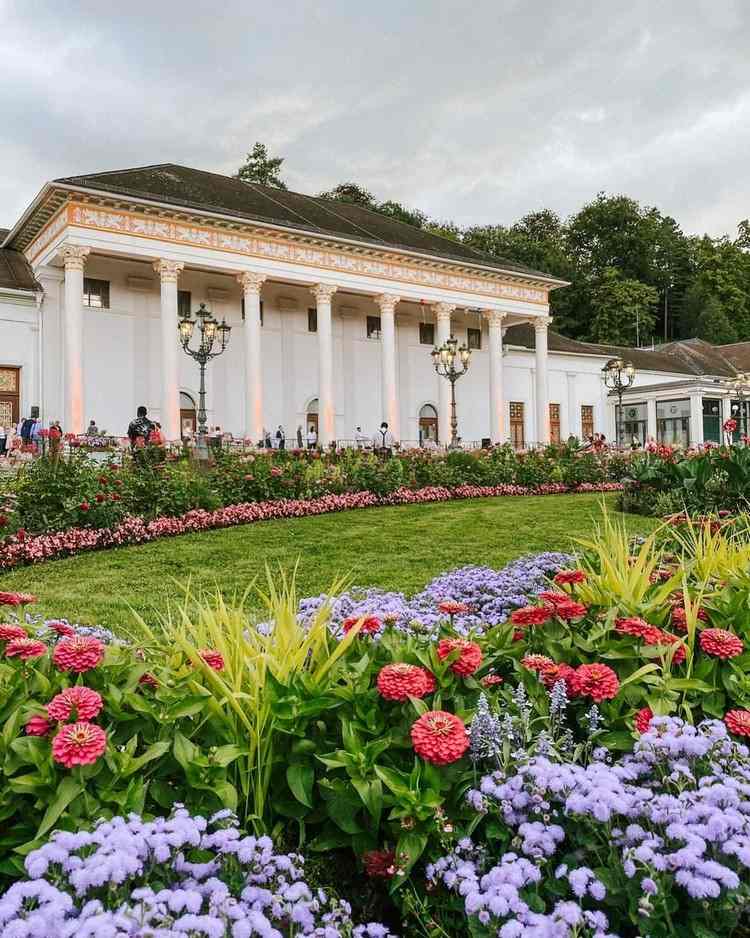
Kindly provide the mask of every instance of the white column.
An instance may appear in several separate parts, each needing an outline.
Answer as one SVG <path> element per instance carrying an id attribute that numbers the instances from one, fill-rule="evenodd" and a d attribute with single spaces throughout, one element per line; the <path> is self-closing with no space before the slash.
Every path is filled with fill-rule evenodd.
<path id="1" fill-rule="evenodd" d="M 245 437 L 256 445 L 263 437 L 263 396 L 260 297 L 262 284 L 266 280 L 265 275 L 250 271 L 237 274 L 237 280 L 242 287 L 244 303 L 244 361 Z"/>
<path id="2" fill-rule="evenodd" d="M 548 444 L 550 440 L 549 415 L 548 368 L 548 344 L 547 340 L 548 326 L 551 321 L 551 317 L 539 317 L 533 321 L 535 332 L 535 396 L 536 410 L 535 435 L 537 444 Z"/>
<path id="3" fill-rule="evenodd" d="M 581 427 L 580 412 L 577 397 L 576 380 L 577 376 L 575 372 L 566 372 L 567 396 L 567 405 L 565 409 L 565 413 L 562 419 L 561 436 L 562 442 L 565 442 L 571 434 L 580 439 L 582 435 Z"/>
<path id="4" fill-rule="evenodd" d="M 161 285 L 161 420 L 162 432 L 167 441 L 179 440 L 181 435 L 179 397 L 179 352 L 177 283 L 179 274 L 184 267 L 183 263 L 164 259 L 153 262 L 154 270 L 160 275 Z"/>
<path id="5" fill-rule="evenodd" d="M 646 401 L 647 425 L 647 442 L 649 437 L 656 441 L 657 434 L 656 400 L 652 398 Z M 623 414 L 619 419 L 623 420 Z M 622 408 L 626 408 L 624 404 Z"/>
<path id="6" fill-rule="evenodd" d="M 319 414 L 318 443 L 321 448 L 329 446 L 336 438 L 334 393 L 333 386 L 333 354 L 331 301 L 337 287 L 329 284 L 320 283 L 311 288 L 316 299 L 319 364 L 318 387 Z"/>
<path id="7" fill-rule="evenodd" d="M 704 444 L 703 431 L 703 399 L 702 394 L 690 394 L 690 445 L 694 447 Z"/>
<path id="8" fill-rule="evenodd" d="M 506 435 L 504 416 L 505 407 L 503 381 L 503 351 L 502 344 L 503 322 L 506 316 L 504 312 L 489 309 L 486 314 L 489 326 L 489 387 L 490 439 L 493 444 L 501 444 L 505 441 Z"/>
<path id="9" fill-rule="evenodd" d="M 396 441 L 400 441 L 399 410 L 396 375 L 395 308 L 401 297 L 387 294 L 383 294 L 375 297 L 380 311 L 381 331 L 381 379 L 382 419 L 386 421 Z"/>
<path id="10" fill-rule="evenodd" d="M 438 376 L 439 389 L 438 424 L 439 443 L 444 446 L 449 446 L 451 439 L 450 414 L 450 385 L 447 379 Z M 436 321 L 436 343 L 439 348 L 451 337 L 451 314 L 455 306 L 445 302 L 440 302 L 433 305 Z"/>
<path id="11" fill-rule="evenodd" d="M 83 275 L 85 259 L 91 251 L 89 247 L 66 245 L 60 251 L 64 264 L 65 275 L 64 292 L 64 303 L 65 309 L 63 339 L 65 368 L 64 387 L 64 413 L 63 424 L 65 432 L 83 433 L 84 427 L 83 326 Z"/>

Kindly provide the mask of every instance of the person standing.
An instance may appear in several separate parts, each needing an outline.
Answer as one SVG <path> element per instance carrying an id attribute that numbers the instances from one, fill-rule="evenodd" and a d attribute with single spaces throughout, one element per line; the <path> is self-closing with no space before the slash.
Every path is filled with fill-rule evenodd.
<path id="1" fill-rule="evenodd" d="M 275 436 L 276 438 L 277 450 L 285 450 L 285 432 L 282 425 L 278 425 Z"/>
<path id="2" fill-rule="evenodd" d="M 382 456 L 391 456 L 395 442 L 395 438 L 393 434 L 390 430 L 387 422 L 383 421 L 380 426 L 379 430 L 374 434 L 373 441 L 373 445 L 377 452 Z"/>
<path id="3" fill-rule="evenodd" d="M 91 419 L 87 428 L 86 433 L 87 436 L 98 436 L 100 432 L 95 420 Z"/>
<path id="4" fill-rule="evenodd" d="M 314 425 L 312 423 L 309 427 L 307 435 L 307 448 L 311 450 L 317 448 L 317 433 Z"/>
<path id="5" fill-rule="evenodd" d="M 5 457 L 7 450 L 7 432 L 4 426 L 0 425 L 0 457 Z"/>
<path id="6" fill-rule="evenodd" d="M 131 421 L 128 427 L 127 434 L 130 441 L 131 450 L 144 447 L 155 425 L 147 416 L 147 408 L 142 405 L 137 408 L 137 417 Z"/>
<path id="7" fill-rule="evenodd" d="M 368 439 L 367 435 L 362 432 L 361 426 L 357 425 L 355 429 L 354 437 L 357 449 L 363 449 L 367 443 Z"/>
<path id="8" fill-rule="evenodd" d="M 297 448 L 302 450 L 303 446 L 303 430 L 301 425 L 298 425 L 296 433 L 297 439 Z"/>

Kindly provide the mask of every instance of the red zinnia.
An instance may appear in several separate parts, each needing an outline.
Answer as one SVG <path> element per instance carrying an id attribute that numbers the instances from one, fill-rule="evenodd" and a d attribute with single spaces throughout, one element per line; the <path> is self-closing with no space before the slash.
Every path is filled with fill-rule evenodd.
<path id="1" fill-rule="evenodd" d="M 522 666 L 528 670 L 539 673 L 549 667 L 553 667 L 555 663 L 552 659 L 544 655 L 538 654 L 529 654 L 524 656 L 521 662 Z"/>
<path id="2" fill-rule="evenodd" d="M 458 650 L 460 656 L 450 665 L 450 669 L 455 673 L 461 676 L 468 676 L 474 673 L 481 666 L 483 655 L 479 645 L 468 640 L 455 638 L 457 639 L 443 639 L 438 644 L 437 653 L 440 660 L 444 660 Z"/>
<path id="3" fill-rule="evenodd" d="M 377 616 L 351 616 L 343 621 L 342 626 L 344 633 L 346 634 L 361 621 L 362 622 L 359 634 L 375 634 L 382 628 L 382 622 Z"/>
<path id="4" fill-rule="evenodd" d="M 82 673 L 97 667 L 103 659 L 105 651 L 104 643 L 93 637 L 76 635 L 69 638 L 62 639 L 56 646 L 53 653 L 53 662 L 59 670 Z"/>
<path id="5" fill-rule="evenodd" d="M 537 597 L 547 603 L 549 603 L 553 606 L 563 605 L 571 601 L 570 596 L 566 593 L 548 590 L 538 594 Z"/>
<path id="6" fill-rule="evenodd" d="M 625 634 L 640 638 L 649 633 L 655 627 L 638 617 L 629 617 L 625 618 L 619 618 L 615 620 L 615 630 L 621 634 Z"/>
<path id="7" fill-rule="evenodd" d="M 218 672 L 224 670 L 225 666 L 225 662 L 221 653 L 216 650 L 207 648 L 201 650 L 199 654 L 204 663 L 208 665 L 212 669 Z"/>
<path id="8" fill-rule="evenodd" d="M 52 741 L 52 755 L 54 760 L 67 768 L 71 768 L 76 765 L 88 765 L 93 763 L 104 753 L 107 743 L 107 734 L 102 728 L 95 724 L 84 722 L 77 722 L 72 724 L 67 724 L 62 727 Z"/>
<path id="9" fill-rule="evenodd" d="M 47 650 L 47 646 L 42 642 L 28 637 L 12 639 L 7 645 L 5 651 L 6 657 L 18 657 L 25 661 L 30 659 L 37 658 L 45 654 Z"/>
<path id="10" fill-rule="evenodd" d="M 687 633 L 688 629 L 687 622 L 687 614 L 685 608 L 680 606 L 673 608 L 671 616 L 671 624 L 678 632 Z M 708 615 L 705 609 L 699 607 L 695 617 L 700 621 L 708 622 Z"/>
<path id="11" fill-rule="evenodd" d="M 553 578 L 555 583 L 559 585 L 572 584 L 583 582 L 587 579 L 587 575 L 583 570 L 578 569 L 574 570 L 561 570 Z"/>
<path id="12" fill-rule="evenodd" d="M 613 698 L 617 695 L 619 688 L 619 680 L 613 669 L 606 665 L 599 663 L 581 665 L 575 670 L 579 685 L 579 692 L 582 696 L 589 697 L 597 703 Z"/>
<path id="13" fill-rule="evenodd" d="M 686 659 L 687 654 L 685 647 L 681 642 L 678 636 L 654 627 L 652 627 L 642 635 L 643 643 L 648 646 L 661 645 L 677 645 L 672 660 L 674 664 L 682 664 Z"/>
<path id="14" fill-rule="evenodd" d="M 28 633 L 21 626 L 10 624 L 0 624 L 0 641 L 11 641 L 15 639 L 23 639 L 28 638 Z"/>
<path id="15" fill-rule="evenodd" d="M 650 722 L 654 715 L 652 711 L 649 707 L 644 707 L 635 713 L 634 722 L 634 727 L 638 734 L 642 734 L 648 731 L 650 724 Z"/>
<path id="16" fill-rule="evenodd" d="M 452 617 L 461 614 L 468 613 L 471 607 L 468 604 L 452 600 L 446 600 L 438 603 L 438 609 L 445 614 Z"/>
<path id="17" fill-rule="evenodd" d="M 25 731 L 27 735 L 45 737 L 52 727 L 52 724 L 43 715 L 35 715 L 29 719 L 25 726 Z"/>
<path id="18" fill-rule="evenodd" d="M 727 712 L 724 718 L 724 722 L 729 730 L 736 735 L 750 736 L 750 711 L 736 709 Z"/>
<path id="19" fill-rule="evenodd" d="M 31 594 L 15 592 L 0 592 L 0 605 L 4 605 L 17 606 L 21 605 L 32 604 L 37 601 L 36 597 Z M 20 531 L 17 533 L 20 535 Z"/>
<path id="20" fill-rule="evenodd" d="M 545 687 L 550 691 L 559 680 L 565 683 L 567 696 L 571 699 L 580 696 L 581 692 L 581 683 L 576 669 L 566 663 L 554 663 L 549 666 L 542 668 L 538 673 Z"/>
<path id="21" fill-rule="evenodd" d="M 391 879 L 395 874 L 395 852 L 392 850 L 373 850 L 366 852 L 363 856 L 363 862 L 366 874 L 372 878 L 380 878 Z"/>
<path id="22" fill-rule="evenodd" d="M 404 702 L 410 697 L 421 698 L 435 690 L 436 684 L 434 676 L 427 670 L 418 666 L 406 663 L 394 663 L 383 667 L 380 671 L 377 678 L 377 690 L 384 699 L 393 701 Z"/>
<path id="23" fill-rule="evenodd" d="M 513 624 L 522 626 L 535 625 L 540 625 L 549 621 L 552 616 L 552 611 L 549 607 L 541 606 L 528 606 L 513 611 L 510 616 L 510 620 Z"/>
<path id="24" fill-rule="evenodd" d="M 67 623 L 59 621 L 46 622 L 47 626 L 58 635 L 64 637 L 73 637 L 76 633 L 74 629 Z"/>
<path id="25" fill-rule="evenodd" d="M 712 656 L 725 660 L 735 657 L 743 653 L 744 646 L 740 638 L 725 629 L 713 628 L 704 630 L 700 634 L 700 646 L 703 651 Z"/>
<path id="26" fill-rule="evenodd" d="M 57 694 L 47 706 L 47 711 L 50 718 L 59 722 L 66 722 L 73 717 L 77 721 L 87 721 L 97 716 L 103 706 L 103 702 L 99 693 L 85 686 L 72 686 Z"/>
<path id="27" fill-rule="evenodd" d="M 583 617 L 588 611 L 587 607 L 583 604 L 570 600 L 564 603 L 559 603 L 555 606 L 554 613 L 557 617 L 567 621 Z"/>
<path id="28" fill-rule="evenodd" d="M 434 765 L 447 765 L 459 760 L 467 750 L 469 743 L 466 727 L 458 717 L 445 711 L 429 711 L 418 718 L 411 728 L 411 737 L 415 753 Z"/>
<path id="29" fill-rule="evenodd" d="M 493 674 L 489 674 L 480 679 L 480 683 L 483 687 L 488 688 L 499 685 L 499 684 L 503 683 L 503 678 L 499 675 Z"/>
<path id="30" fill-rule="evenodd" d="M 139 679 L 139 685 L 143 686 L 147 686 L 153 689 L 159 688 L 159 682 L 154 676 L 149 673 L 144 673 Z"/>

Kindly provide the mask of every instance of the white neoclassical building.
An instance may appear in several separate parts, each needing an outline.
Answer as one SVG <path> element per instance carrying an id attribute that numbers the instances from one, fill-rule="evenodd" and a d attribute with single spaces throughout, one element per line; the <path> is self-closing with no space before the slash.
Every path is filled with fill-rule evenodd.
<path id="1" fill-rule="evenodd" d="M 43 420 L 61 419 L 65 431 L 82 432 L 91 418 L 105 432 L 121 436 L 139 404 L 145 404 L 171 440 L 195 422 L 199 369 L 179 346 L 178 318 L 202 303 L 232 327 L 228 350 L 207 367 L 209 424 L 254 441 L 281 425 L 290 439 L 315 424 L 321 444 L 353 439 L 356 426 L 369 435 L 384 419 L 405 444 L 449 439 L 449 383 L 435 374 L 429 352 L 453 334 L 472 349 L 470 370 L 457 384 L 460 432 L 464 441 L 512 441 L 517 447 L 600 431 L 614 437 L 615 409 L 600 379 L 604 361 L 623 350 L 572 341 L 550 330 L 549 293 L 566 283 L 541 272 L 495 258 L 356 206 L 246 183 L 211 173 L 168 164 L 56 180 L 45 185 L 15 226 L 0 232 L 0 426 L 39 406 Z M 722 383 L 739 369 L 744 351 L 735 346 L 734 358 L 707 344 L 674 343 L 653 351 L 625 351 L 637 366 L 637 380 L 623 407 L 626 432 L 698 443 L 704 439 L 704 412 L 717 400 L 722 414 L 732 406 Z"/>

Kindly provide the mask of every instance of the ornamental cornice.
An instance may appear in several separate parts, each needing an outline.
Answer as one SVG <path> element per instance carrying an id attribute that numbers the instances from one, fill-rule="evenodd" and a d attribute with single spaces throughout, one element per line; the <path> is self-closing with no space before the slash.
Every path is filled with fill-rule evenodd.
<path id="1" fill-rule="evenodd" d="M 166 259 L 160 259 L 153 262 L 153 270 L 160 275 L 161 283 L 177 283 L 180 272 L 184 269 L 184 263 Z"/>
<path id="2" fill-rule="evenodd" d="M 59 254 L 63 262 L 66 271 L 71 270 L 83 270 L 86 259 L 90 253 L 90 247 L 77 245 L 63 245 L 60 249 Z"/>
<path id="3" fill-rule="evenodd" d="M 400 302 L 400 297 L 395 295 L 387 294 L 380 294 L 374 298 L 376 303 L 380 310 L 381 314 L 394 314 L 396 305 Z"/>
<path id="4" fill-rule="evenodd" d="M 456 306 L 447 302 L 440 302 L 432 304 L 432 306 L 437 322 L 450 322 L 452 312 L 456 309 Z"/>
<path id="5" fill-rule="evenodd" d="M 317 303 L 330 303 L 333 295 L 337 291 L 337 286 L 324 283 L 319 283 L 310 287 L 310 290 L 316 299 Z"/>
<path id="6" fill-rule="evenodd" d="M 242 286 L 244 294 L 260 294 L 262 284 L 267 280 L 266 275 L 253 271 L 244 271 L 236 275 L 237 282 Z"/>
<path id="7" fill-rule="evenodd" d="M 125 235 L 129 238 L 138 238 L 227 253 L 359 276 L 369 277 L 433 289 L 461 292 L 546 306 L 549 286 L 530 276 L 475 268 L 457 262 L 402 254 L 363 244 L 341 243 L 291 231 L 277 231 L 240 220 L 235 222 L 202 217 L 189 212 L 154 208 L 117 200 L 76 194 L 74 201 L 55 202 L 55 212 L 47 216 L 44 226 L 34 231 L 33 240 L 23 245 L 26 257 L 32 263 L 66 226 Z"/>

